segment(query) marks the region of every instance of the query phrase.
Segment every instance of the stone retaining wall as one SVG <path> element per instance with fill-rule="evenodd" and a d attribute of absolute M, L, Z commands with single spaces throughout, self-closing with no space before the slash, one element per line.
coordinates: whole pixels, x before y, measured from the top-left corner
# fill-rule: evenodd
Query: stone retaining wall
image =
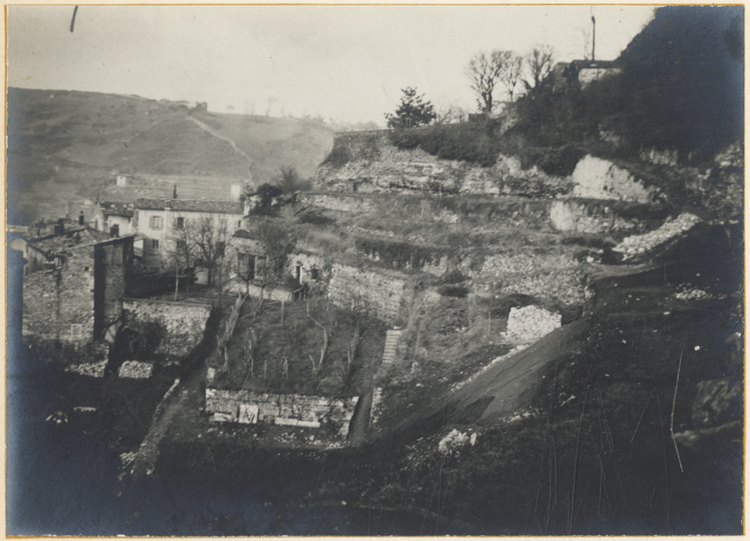
<path fill-rule="evenodd" d="M 406 277 L 400 277 L 390 273 L 367 270 L 335 263 L 332 268 L 331 277 L 328 288 L 328 297 L 335 305 L 347 308 L 354 304 L 362 307 L 368 314 L 388 323 L 393 323 L 398 319 L 403 305 L 406 299 L 407 283 Z"/>
<path fill-rule="evenodd" d="M 154 348 L 154 354 L 163 355 L 167 358 L 182 358 L 191 352 L 203 339 L 206 323 L 212 311 L 211 305 L 204 304 L 137 299 L 123 299 L 123 310 L 124 326 L 144 335 L 147 327 L 153 325 L 159 330 L 160 340 Z"/>

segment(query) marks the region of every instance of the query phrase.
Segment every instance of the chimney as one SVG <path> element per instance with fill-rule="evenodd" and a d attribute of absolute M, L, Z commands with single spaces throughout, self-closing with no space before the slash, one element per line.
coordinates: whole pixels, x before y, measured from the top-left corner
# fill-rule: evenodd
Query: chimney
<path fill-rule="evenodd" d="M 81 210 L 78 219 L 78 224 L 80 225 L 84 225 L 84 212 L 85 211 Z"/>
<path fill-rule="evenodd" d="M 175 183 L 173 186 L 173 199 L 177 199 L 177 186 Z"/>
<path fill-rule="evenodd" d="M 230 199 L 233 201 L 240 201 L 242 192 L 242 185 L 240 184 L 232 184 L 230 190 Z"/>

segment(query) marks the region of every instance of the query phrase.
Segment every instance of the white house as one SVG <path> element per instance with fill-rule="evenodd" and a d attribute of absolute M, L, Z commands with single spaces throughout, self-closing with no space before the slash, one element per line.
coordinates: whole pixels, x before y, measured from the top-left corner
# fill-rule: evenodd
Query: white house
<path fill-rule="evenodd" d="M 148 199 L 140 198 L 135 201 L 134 218 L 135 230 L 143 239 L 143 258 L 147 266 L 156 267 L 162 266 L 165 259 L 173 248 L 187 225 L 207 218 L 212 221 L 217 231 L 225 226 L 227 239 L 231 238 L 234 233 L 242 227 L 243 204 L 239 201 L 192 200 L 176 199 Z"/>

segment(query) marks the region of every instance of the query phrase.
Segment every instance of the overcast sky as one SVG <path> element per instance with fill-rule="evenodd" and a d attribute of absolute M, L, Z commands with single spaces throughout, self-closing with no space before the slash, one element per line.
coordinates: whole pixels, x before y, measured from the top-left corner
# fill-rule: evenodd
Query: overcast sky
<path fill-rule="evenodd" d="M 591 13 L 596 16 L 596 58 L 613 60 L 652 17 L 653 6 L 149 6 L 82 6 L 78 10 L 74 32 L 69 32 L 74 6 L 8 6 L 8 85 L 27 88 L 83 90 L 136 95 L 157 99 L 206 101 L 212 111 L 265 114 L 270 106 L 270 115 L 319 116 L 341 122 L 374 121 L 383 126 L 385 113 L 395 110 L 400 98 L 400 89 L 413 85 L 438 107 L 454 105 L 474 110 L 475 104 L 465 72 L 470 56 L 480 50 L 503 49 L 525 54 L 537 43 L 553 46 L 556 60 L 570 60 L 584 56 L 584 33 L 591 30 Z"/>

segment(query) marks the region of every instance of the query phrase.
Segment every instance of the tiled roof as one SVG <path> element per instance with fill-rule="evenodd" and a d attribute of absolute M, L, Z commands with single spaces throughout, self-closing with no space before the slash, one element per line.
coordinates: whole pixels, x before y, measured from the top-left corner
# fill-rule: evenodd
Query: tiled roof
<path fill-rule="evenodd" d="M 166 210 L 190 212 L 202 212 L 243 215 L 243 203 L 238 201 L 197 200 L 173 199 L 150 199 L 140 198 L 135 200 L 135 208 L 145 210 Z"/>
<path fill-rule="evenodd" d="M 109 202 L 101 202 L 100 206 L 104 215 L 110 215 L 128 217 L 132 217 L 134 213 L 133 203 Z"/>

